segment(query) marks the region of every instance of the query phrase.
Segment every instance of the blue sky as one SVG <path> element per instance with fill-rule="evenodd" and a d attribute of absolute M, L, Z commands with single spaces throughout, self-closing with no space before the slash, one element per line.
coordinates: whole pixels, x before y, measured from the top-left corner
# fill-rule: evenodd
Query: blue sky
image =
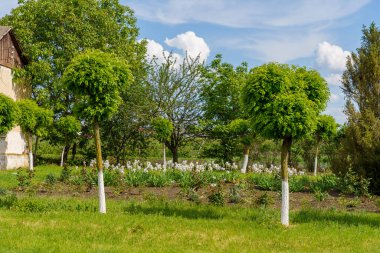
<path fill-rule="evenodd" d="M 379 27 L 380 23 L 380 0 L 274 0 L 141 0 L 119 0 L 123 4 L 129 5 L 135 11 L 140 29 L 140 37 L 148 40 L 148 54 L 161 57 L 163 49 L 167 53 L 171 51 L 175 52 L 177 57 L 182 57 L 186 51 L 191 55 L 200 55 L 208 63 L 216 54 L 221 53 L 225 61 L 237 65 L 244 61 L 248 62 L 249 66 L 253 67 L 269 61 L 274 61 L 305 66 L 316 69 L 322 74 L 329 83 L 331 95 L 326 113 L 333 115 L 340 124 L 346 120 L 343 113 L 344 97 L 340 88 L 340 75 L 344 70 L 346 56 L 360 46 L 361 30 L 363 25 L 368 25 L 374 21 Z M 17 5 L 17 0 L 0 0 L 0 17 L 4 15 Z"/>

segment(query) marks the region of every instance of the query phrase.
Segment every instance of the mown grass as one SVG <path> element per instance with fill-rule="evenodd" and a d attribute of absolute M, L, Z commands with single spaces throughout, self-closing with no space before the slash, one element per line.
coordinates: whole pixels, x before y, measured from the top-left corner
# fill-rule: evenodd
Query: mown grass
<path fill-rule="evenodd" d="M 156 198 L 141 202 L 108 200 L 108 214 L 102 215 L 97 212 L 97 199 L 43 197 L 31 197 L 25 196 L 18 199 L 8 206 L 1 204 L 0 211 L 0 248 L 2 252 L 378 252 L 380 243 L 380 214 L 313 210 L 304 210 L 291 213 L 291 226 L 286 229 L 279 224 L 279 211 L 270 209 L 235 207 L 219 207 L 193 204 Z M 0 197 L 3 200 L 7 195 Z"/>

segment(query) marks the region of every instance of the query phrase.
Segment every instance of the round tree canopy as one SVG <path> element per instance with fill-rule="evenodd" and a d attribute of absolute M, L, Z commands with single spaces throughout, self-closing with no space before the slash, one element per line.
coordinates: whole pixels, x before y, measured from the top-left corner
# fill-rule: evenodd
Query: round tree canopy
<path fill-rule="evenodd" d="M 132 76 L 126 63 L 112 54 L 102 52 L 98 50 L 89 50 L 75 57 L 64 72 L 63 81 L 75 95 L 78 95 L 79 101 L 76 105 L 75 110 L 78 114 L 87 119 L 100 121 L 111 117 L 116 111 L 121 101 L 120 93 L 132 80 Z"/>
<path fill-rule="evenodd" d="M 0 134 L 4 134 L 8 132 L 14 125 L 15 122 L 17 118 L 17 109 L 12 99 L 2 94 L 0 94 Z"/>
<path fill-rule="evenodd" d="M 318 118 L 316 133 L 317 137 L 320 139 L 325 140 L 335 135 L 337 131 L 337 125 L 335 120 L 332 116 L 328 115 L 320 115 Z"/>
<path fill-rule="evenodd" d="M 315 130 L 318 114 L 325 108 L 329 95 L 329 91 L 326 81 L 315 71 L 304 68 L 275 63 L 270 63 L 252 69 L 248 78 L 247 82 L 243 88 L 243 103 L 251 119 L 255 132 L 265 137 L 278 139 L 289 138 L 300 138 Z"/>

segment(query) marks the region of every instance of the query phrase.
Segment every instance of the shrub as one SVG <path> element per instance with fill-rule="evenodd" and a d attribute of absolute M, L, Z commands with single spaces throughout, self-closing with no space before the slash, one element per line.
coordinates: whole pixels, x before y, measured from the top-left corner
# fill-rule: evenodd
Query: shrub
<path fill-rule="evenodd" d="M 55 184 L 57 180 L 54 174 L 51 173 L 46 176 L 45 181 L 48 185 L 53 185 Z"/>
<path fill-rule="evenodd" d="M 216 206 L 224 206 L 225 202 L 225 200 L 224 195 L 220 186 L 221 185 L 217 186 L 215 190 L 214 189 L 208 197 L 210 203 Z"/>
<path fill-rule="evenodd" d="M 313 194 L 316 200 L 319 201 L 323 201 L 328 197 L 328 193 L 327 192 L 322 190 L 318 188 L 315 188 L 313 192 Z"/>
<path fill-rule="evenodd" d="M 369 190 L 370 180 L 360 176 L 350 169 L 345 175 L 339 178 L 338 183 L 338 187 L 341 192 L 345 194 L 353 194 L 356 196 L 365 196 L 369 195 Z"/>
<path fill-rule="evenodd" d="M 269 205 L 273 203 L 273 201 L 272 197 L 270 197 L 267 193 L 266 191 L 265 193 L 264 193 L 257 198 L 256 203 L 256 204 L 260 205 L 260 206 L 265 208 Z"/>
<path fill-rule="evenodd" d="M 59 179 L 59 181 L 67 183 L 69 180 L 71 175 L 71 171 L 72 172 L 70 168 L 66 166 L 65 165 L 61 172 Z"/>
<path fill-rule="evenodd" d="M 35 171 L 33 170 L 19 168 L 16 175 L 17 177 L 18 185 L 20 188 L 24 188 L 30 186 L 33 178 L 34 178 L 35 174 Z"/>
<path fill-rule="evenodd" d="M 240 194 L 240 187 L 238 186 L 233 186 L 230 190 L 229 201 L 232 203 L 241 203 L 243 200 Z"/>

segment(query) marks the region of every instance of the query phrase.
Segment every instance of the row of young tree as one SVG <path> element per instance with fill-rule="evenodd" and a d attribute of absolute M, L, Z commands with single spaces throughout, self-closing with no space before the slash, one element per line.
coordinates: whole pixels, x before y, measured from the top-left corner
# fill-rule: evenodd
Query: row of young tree
<path fill-rule="evenodd" d="M 154 137 L 171 151 L 173 161 L 179 161 L 179 147 L 195 140 L 206 139 L 213 143 L 203 150 L 204 155 L 226 161 L 232 161 L 238 152 L 245 154 L 241 172 L 246 172 L 249 150 L 264 139 L 273 139 L 282 141 L 281 158 L 283 189 L 283 224 L 288 224 L 288 195 L 287 170 L 292 143 L 296 142 L 315 147 L 315 158 L 314 173 L 316 173 L 318 152 L 323 141 L 330 139 L 332 169 L 343 174 L 350 168 L 367 177 L 371 177 L 373 190 L 379 190 L 379 103 L 380 47 L 379 30 L 373 23 L 368 29 L 364 27 L 362 45 L 347 61 L 347 70 L 343 76 L 344 91 L 348 97 L 347 112 L 350 121 L 340 131 L 340 136 L 335 135 L 336 124 L 331 116 L 321 115 L 329 96 L 328 86 L 318 72 L 300 67 L 271 63 L 250 69 L 245 62 L 236 67 L 223 61 L 221 55 L 217 55 L 207 66 L 200 59 L 187 56 L 179 63 L 171 53 L 162 64 L 156 60 L 147 63 L 145 41 L 138 39 L 138 30 L 132 10 L 115 0 L 88 0 L 63 2 L 59 0 L 24 0 L 11 14 L 0 20 L 0 24 L 12 26 L 29 61 L 27 67 L 15 71 L 16 81 L 32 86 L 32 98 L 39 106 L 52 110 L 54 125 L 39 133 L 34 126 L 24 131 L 38 137 L 61 143 L 65 146 L 62 157 L 66 160 L 69 149 L 94 136 L 100 185 L 103 180 L 100 135 L 103 141 L 103 155 L 121 161 L 133 152 L 144 150 L 150 137 Z M 99 187 L 101 212 L 105 212 L 104 189 Z"/>

